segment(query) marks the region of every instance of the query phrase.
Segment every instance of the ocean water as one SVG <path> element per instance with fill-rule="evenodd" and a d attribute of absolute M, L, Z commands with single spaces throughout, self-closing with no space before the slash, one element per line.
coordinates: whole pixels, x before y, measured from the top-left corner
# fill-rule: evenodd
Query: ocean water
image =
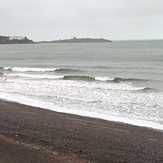
<path fill-rule="evenodd" d="M 84 116 L 100 118 L 107 120 L 118 121 L 135 125 L 163 129 L 163 41 L 116 41 L 111 43 L 80 43 L 76 44 L 71 43 L 61 44 L 38 44 L 16 45 L 0 45 L 0 98 L 11 101 L 15 101 L 21 103 L 61 112 L 76 114 Z"/>

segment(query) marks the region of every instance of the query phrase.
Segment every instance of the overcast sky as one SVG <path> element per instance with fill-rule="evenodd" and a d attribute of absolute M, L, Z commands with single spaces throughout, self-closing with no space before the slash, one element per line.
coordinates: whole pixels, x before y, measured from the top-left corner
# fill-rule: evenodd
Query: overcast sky
<path fill-rule="evenodd" d="M 159 39 L 163 38 L 163 0 L 0 0 L 0 35 L 26 35 L 35 40 L 47 40 L 69 38 L 74 36 L 79 37 L 99 37 L 107 38 L 112 40 L 145 39 Z"/>

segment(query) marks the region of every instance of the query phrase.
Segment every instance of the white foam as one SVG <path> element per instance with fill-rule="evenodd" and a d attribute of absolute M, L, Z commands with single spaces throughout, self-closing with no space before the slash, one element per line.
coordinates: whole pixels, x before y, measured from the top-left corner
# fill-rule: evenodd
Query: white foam
<path fill-rule="evenodd" d="M 163 125 L 154 122 L 142 120 L 136 119 L 131 119 L 122 117 L 112 116 L 113 115 L 100 114 L 95 112 L 91 112 L 80 110 L 68 109 L 61 107 L 55 106 L 53 103 L 40 101 L 38 100 L 34 100 L 31 98 L 27 98 L 27 97 L 14 94 L 0 93 L 0 98 L 3 100 L 15 102 L 22 104 L 29 105 L 29 106 L 38 107 L 44 109 L 46 109 L 62 113 L 67 113 L 77 115 L 94 118 L 102 119 L 110 121 L 119 122 L 121 122 L 134 125 L 136 126 L 147 127 L 156 129 L 163 130 Z"/>
<path fill-rule="evenodd" d="M 57 68 L 42 68 L 32 67 L 34 68 L 30 67 L 4 67 L 4 70 L 11 70 L 17 72 L 48 72 L 57 70 Z"/>
<path fill-rule="evenodd" d="M 113 81 L 115 79 L 113 78 L 107 77 L 103 76 L 105 77 L 95 77 L 95 80 L 102 81 Z"/>
<path fill-rule="evenodd" d="M 84 116 L 92 117 L 115 121 L 120 121 L 126 123 L 130 123 L 135 125 L 144 126 L 161 129 L 162 118 L 161 116 L 163 113 L 163 93 L 151 92 L 145 92 L 139 91 L 133 92 L 134 88 L 135 90 L 142 89 L 142 87 L 135 87 L 127 83 L 93 82 L 82 81 L 68 80 L 49 80 L 49 78 L 42 80 L 34 80 L 41 77 L 33 74 L 21 73 L 13 73 L 4 81 L 0 81 L 0 98 L 6 99 L 10 101 L 14 101 L 20 103 L 61 112 L 76 114 Z M 29 75 L 30 78 L 18 77 L 12 76 L 13 75 L 20 74 L 24 76 Z M 57 76 L 49 75 L 53 78 Z M 45 78 L 44 73 L 44 75 L 38 74 Z"/>
<path fill-rule="evenodd" d="M 81 83 L 77 82 L 78 85 L 85 85 L 89 87 L 100 88 L 107 90 L 113 90 L 130 91 L 136 91 L 143 90 L 147 87 L 137 87 L 129 83 L 99 83 L 97 84 L 92 82 L 91 86 L 90 84 L 88 84 L 85 80 L 84 83 Z M 55 80 L 60 79 L 64 79 L 64 76 L 62 75 L 56 75 L 40 74 L 36 74 L 20 73 L 15 73 L 11 74 L 5 74 L 4 77 L 18 77 L 22 78 L 37 79 L 53 79 Z M 104 80 L 103 78 L 102 80 Z M 72 80 L 73 82 L 73 79 Z M 68 84 L 68 81 L 67 82 Z"/>

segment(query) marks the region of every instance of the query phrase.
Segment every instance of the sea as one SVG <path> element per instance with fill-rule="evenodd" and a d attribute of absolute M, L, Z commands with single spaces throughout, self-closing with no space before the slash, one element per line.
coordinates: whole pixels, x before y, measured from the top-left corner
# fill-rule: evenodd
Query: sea
<path fill-rule="evenodd" d="M 154 40 L 152 41 L 114 41 L 110 43 L 62 43 L 40 44 L 26 44 L 4 45 L 0 45 L 0 99 L 38 107 L 55 111 L 102 119 L 110 121 L 114 121 L 121 122 L 138 126 L 143 126 L 163 130 L 163 40 Z"/>

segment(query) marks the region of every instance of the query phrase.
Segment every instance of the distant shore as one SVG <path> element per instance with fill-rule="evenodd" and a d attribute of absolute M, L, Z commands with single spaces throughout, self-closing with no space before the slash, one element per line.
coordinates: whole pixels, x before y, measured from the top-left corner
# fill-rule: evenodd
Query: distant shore
<path fill-rule="evenodd" d="M 43 109 L 35 108 L 15 103 L 0 100 L 0 162 L 7 163 L 27 163 L 31 162 L 48 163 L 112 163 L 147 163 L 162 162 L 163 158 L 163 132 L 156 130 L 128 125 L 127 124 L 111 122 L 92 118 L 88 118 L 74 115 L 59 113 Z"/>
<path fill-rule="evenodd" d="M 1 36 L 0 34 L 0 44 L 30 44 L 34 43 L 34 41 L 29 39 L 25 36 L 26 37 L 18 36 L 20 37 L 16 36 L 13 37 L 9 36 Z"/>
<path fill-rule="evenodd" d="M 113 41 L 101 38 L 97 39 L 99 38 L 79 38 L 73 37 L 75 38 L 69 39 L 58 40 L 46 41 L 41 41 L 37 43 L 102 43 L 107 42 L 111 42 Z"/>
<path fill-rule="evenodd" d="M 40 43 L 98 43 L 102 42 L 100 43 L 107 42 L 111 42 L 113 41 L 101 38 L 97 39 L 98 38 L 77 38 L 75 37 L 71 39 L 56 40 L 48 41 L 41 41 L 35 42 L 27 37 L 25 36 L 26 37 L 18 36 L 20 37 L 16 36 L 4 36 L 0 35 L 0 44 L 25 44 Z"/>

